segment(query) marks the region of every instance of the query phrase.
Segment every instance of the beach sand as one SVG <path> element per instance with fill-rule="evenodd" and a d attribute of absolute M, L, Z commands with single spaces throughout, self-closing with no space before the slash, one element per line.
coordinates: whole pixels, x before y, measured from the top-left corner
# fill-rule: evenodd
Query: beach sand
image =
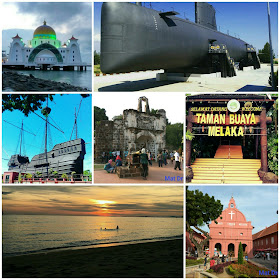
<path fill-rule="evenodd" d="M 79 278 L 83 277 L 116 278 L 122 278 L 129 277 L 134 278 L 139 277 L 143 278 L 154 277 L 160 277 L 165 278 L 170 277 L 174 278 L 183 277 L 183 239 L 171 240 L 137 244 L 123 245 L 110 247 L 60 251 L 3 258 L 3 278 L 11 277 L 16 278 L 31 278 L 38 277 L 43 278 L 58 277 L 72 277 Z"/>

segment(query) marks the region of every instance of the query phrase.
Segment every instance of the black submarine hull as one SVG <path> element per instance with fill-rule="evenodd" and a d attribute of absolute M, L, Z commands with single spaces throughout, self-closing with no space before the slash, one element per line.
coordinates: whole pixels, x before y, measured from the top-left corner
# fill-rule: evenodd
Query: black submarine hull
<path fill-rule="evenodd" d="M 247 42 L 196 23 L 173 16 L 162 16 L 158 11 L 134 4 L 123 2 L 104 2 L 102 6 L 101 17 L 101 71 L 104 73 L 116 73 L 136 71 L 164 69 L 170 71 L 177 69 L 186 70 L 204 65 L 207 59 L 209 47 L 209 43 L 215 41 L 215 44 L 225 44 L 231 58 L 238 62 L 246 58 Z"/>

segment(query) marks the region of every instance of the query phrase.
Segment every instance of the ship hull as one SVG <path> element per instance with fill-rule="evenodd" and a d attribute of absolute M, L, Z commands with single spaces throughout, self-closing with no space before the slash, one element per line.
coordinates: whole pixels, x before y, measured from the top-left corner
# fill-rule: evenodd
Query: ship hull
<path fill-rule="evenodd" d="M 40 172 L 42 175 L 42 177 L 46 177 L 52 173 L 52 171 L 56 171 L 59 176 L 63 174 L 71 175 L 72 172 L 76 172 L 76 174 L 83 174 L 83 164 L 84 156 L 86 153 L 85 147 L 85 143 L 83 139 L 77 139 L 55 145 L 53 149 L 45 154 L 46 153 L 39 154 L 34 156 L 30 162 L 26 160 L 28 157 L 22 157 L 18 155 L 13 155 L 8 163 L 9 167 L 9 171 L 12 171 L 20 173 L 25 173 L 36 174 L 36 172 Z"/>
<path fill-rule="evenodd" d="M 102 4 L 101 21 L 101 71 L 104 73 L 114 73 L 147 70 L 152 70 L 163 69 L 167 70 L 178 69 L 189 69 L 203 65 L 207 58 L 210 40 L 215 40 L 215 44 L 225 44 L 231 57 L 237 62 L 239 62 L 246 57 L 246 42 L 231 36 L 198 24 L 174 16 L 164 17 L 160 17 L 160 12 L 130 3 L 120 2 L 106 2 Z"/>

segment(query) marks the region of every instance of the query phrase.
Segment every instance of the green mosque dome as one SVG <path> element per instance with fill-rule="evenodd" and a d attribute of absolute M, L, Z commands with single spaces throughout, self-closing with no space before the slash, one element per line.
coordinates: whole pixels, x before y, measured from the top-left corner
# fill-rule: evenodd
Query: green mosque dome
<path fill-rule="evenodd" d="M 40 26 L 36 28 L 35 32 L 34 30 L 33 38 L 42 39 L 51 39 L 56 40 L 56 33 L 53 28 L 47 25 L 45 20 L 43 24 L 43 25 Z"/>

